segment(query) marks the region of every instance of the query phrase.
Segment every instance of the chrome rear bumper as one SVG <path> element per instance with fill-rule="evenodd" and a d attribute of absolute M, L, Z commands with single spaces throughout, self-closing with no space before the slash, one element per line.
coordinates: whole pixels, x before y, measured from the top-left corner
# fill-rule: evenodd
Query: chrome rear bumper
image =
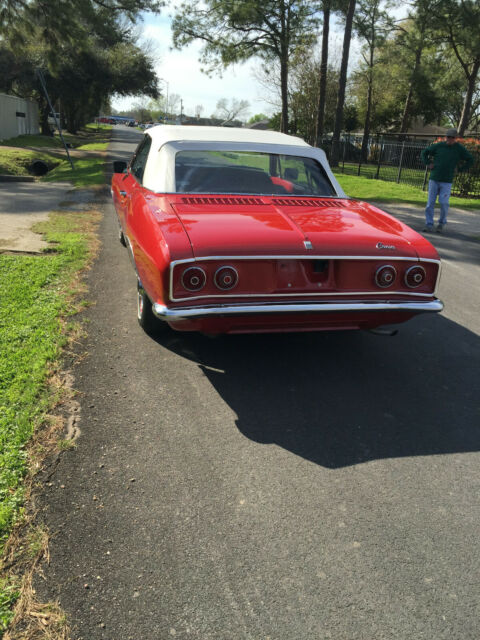
<path fill-rule="evenodd" d="M 420 302 L 407 302 L 403 301 L 385 302 L 378 301 L 358 302 L 293 303 L 245 304 L 210 305 L 201 307 L 182 307 L 170 308 L 157 302 L 152 305 L 153 311 L 158 318 L 168 321 L 187 319 L 232 316 L 247 316 L 265 314 L 316 314 L 346 312 L 344 313 L 381 312 L 403 312 L 411 314 L 430 312 L 440 312 L 443 308 L 443 304 L 438 298 L 430 301 Z"/>

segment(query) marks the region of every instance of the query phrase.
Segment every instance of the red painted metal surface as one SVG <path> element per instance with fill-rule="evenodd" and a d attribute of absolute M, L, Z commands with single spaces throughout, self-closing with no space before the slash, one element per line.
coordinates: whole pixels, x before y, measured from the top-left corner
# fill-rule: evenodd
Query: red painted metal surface
<path fill-rule="evenodd" d="M 425 238 L 390 215 L 366 203 L 345 199 L 337 199 L 266 196 L 202 196 L 174 194 L 162 195 L 154 194 L 140 186 L 130 173 L 113 175 L 112 194 L 118 217 L 130 248 L 139 279 L 152 302 L 173 308 L 230 303 L 260 303 L 280 301 L 379 300 L 419 300 L 433 300 L 438 272 L 438 253 Z M 293 314 L 172 320 L 171 326 L 179 330 L 198 330 L 212 333 L 250 331 L 298 331 L 330 329 L 368 328 L 408 320 L 413 314 L 406 311 L 307 314 Z M 206 285 L 199 290 L 187 290 L 183 273 L 193 265 L 200 267 L 206 274 Z M 227 265 L 239 274 L 233 289 L 220 289 L 215 283 L 217 271 Z M 415 290 L 406 284 L 405 273 L 420 260 L 426 272 L 425 281 Z M 377 269 L 388 264 L 394 265 L 395 278 L 390 287 L 383 289 L 375 283 Z M 420 295 L 413 299 L 412 292 Z"/>

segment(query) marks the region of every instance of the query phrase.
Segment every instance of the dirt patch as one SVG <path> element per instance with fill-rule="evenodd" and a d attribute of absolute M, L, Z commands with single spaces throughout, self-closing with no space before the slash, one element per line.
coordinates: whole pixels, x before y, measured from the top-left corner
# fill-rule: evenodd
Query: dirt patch
<path fill-rule="evenodd" d="M 32 229 L 36 224 L 47 220 L 51 211 L 56 210 L 86 211 L 91 208 L 93 202 L 97 196 L 99 189 L 95 188 L 83 189 L 72 189 L 71 183 L 0 183 L 0 253 L 44 253 L 48 248 L 48 243 L 44 241 L 41 235 Z"/>

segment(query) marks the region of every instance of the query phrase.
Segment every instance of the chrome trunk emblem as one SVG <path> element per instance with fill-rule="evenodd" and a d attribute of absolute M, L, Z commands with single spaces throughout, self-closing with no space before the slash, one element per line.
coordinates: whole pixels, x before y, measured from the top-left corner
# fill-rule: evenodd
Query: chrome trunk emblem
<path fill-rule="evenodd" d="M 396 250 L 396 246 L 394 245 L 388 245 L 381 243 L 383 242 L 378 242 L 376 245 L 376 249 Z"/>
<path fill-rule="evenodd" d="M 304 244 L 305 248 L 308 250 L 313 250 L 313 246 L 311 242 L 312 241 L 306 240 L 305 239 Z"/>

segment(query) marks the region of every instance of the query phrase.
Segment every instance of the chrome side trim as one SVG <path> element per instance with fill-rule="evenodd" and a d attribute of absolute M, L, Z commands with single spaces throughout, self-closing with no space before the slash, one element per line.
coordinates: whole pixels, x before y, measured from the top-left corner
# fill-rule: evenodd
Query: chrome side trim
<path fill-rule="evenodd" d="M 394 312 L 398 311 L 409 313 L 440 312 L 443 308 L 443 304 L 440 300 L 436 299 L 428 302 L 350 302 L 328 303 L 255 304 L 249 305 L 216 305 L 200 307 L 169 308 L 165 305 L 154 303 L 152 307 L 156 316 L 163 320 L 178 320 L 214 317 L 271 314 L 298 314 L 311 313 L 309 314 L 336 312 L 354 313 L 359 312 Z"/>

